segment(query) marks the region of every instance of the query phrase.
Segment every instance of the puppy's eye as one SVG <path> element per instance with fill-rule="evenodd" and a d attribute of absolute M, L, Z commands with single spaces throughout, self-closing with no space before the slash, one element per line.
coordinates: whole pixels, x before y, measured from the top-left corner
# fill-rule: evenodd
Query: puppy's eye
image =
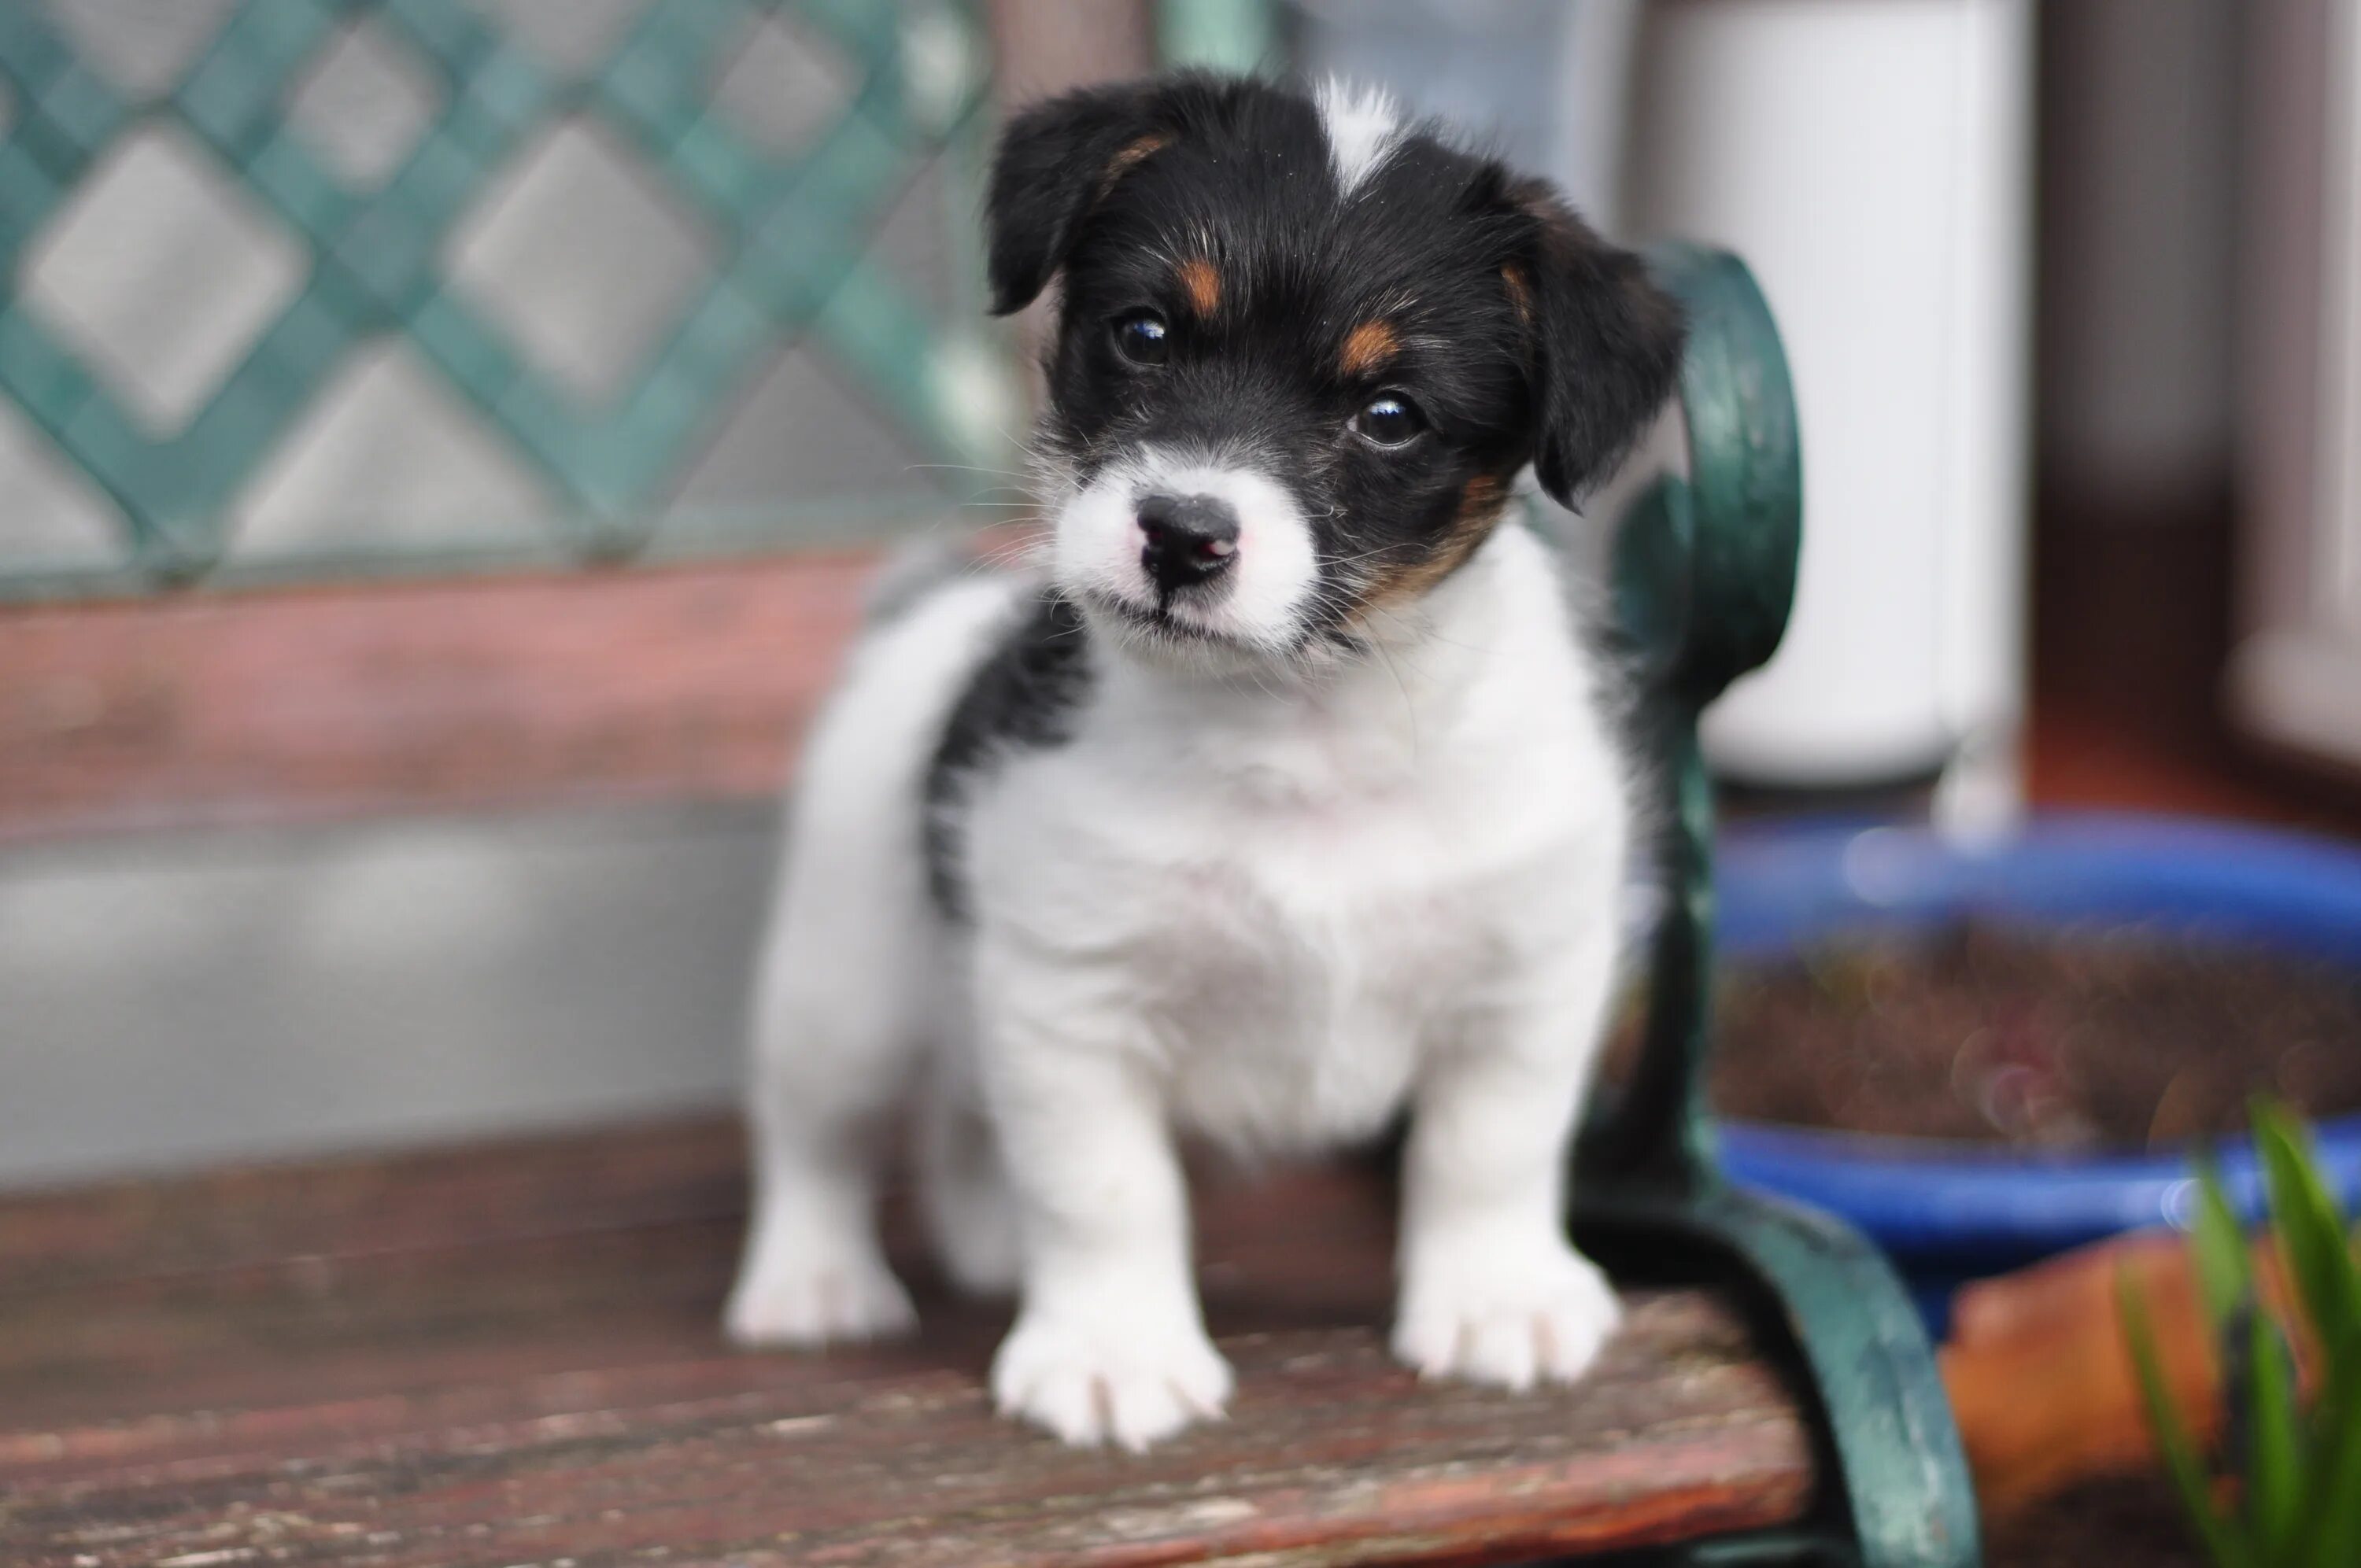
<path fill-rule="evenodd" d="M 1354 417 L 1351 428 L 1368 442 L 1382 448 L 1396 448 L 1407 444 L 1427 428 L 1426 422 L 1415 405 L 1398 394 L 1387 394 L 1375 399 Z"/>
<path fill-rule="evenodd" d="M 1169 329 L 1163 318 L 1153 312 L 1137 312 L 1115 319 L 1113 328 L 1114 342 L 1121 356 L 1136 365 L 1148 367 L 1165 364 L 1170 353 Z"/>

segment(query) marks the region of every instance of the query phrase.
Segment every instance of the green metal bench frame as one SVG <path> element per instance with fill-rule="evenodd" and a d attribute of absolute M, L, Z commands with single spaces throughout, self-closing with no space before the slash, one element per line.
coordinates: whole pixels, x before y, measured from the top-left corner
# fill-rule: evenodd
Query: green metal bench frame
<path fill-rule="evenodd" d="M 1713 794 L 1697 740 L 1699 714 L 1733 679 L 1768 661 L 1784 633 L 1793 598 L 1800 542 L 1801 470 L 1795 403 L 1784 352 L 1768 306 L 1745 265 L 1727 252 L 1670 245 L 1651 254 L 1659 280 L 1686 303 L 1692 331 L 1679 393 L 1690 455 L 1686 477 L 1659 478 L 1622 518 L 1614 557 L 1618 618 L 1646 692 L 1648 739 L 1664 791 L 1657 868 L 1664 905 L 1651 954 L 1645 1045 L 1632 1080 L 1595 1114 L 1578 1146 L 1574 1223 L 1587 1243 L 1646 1268 L 1718 1283 L 1743 1299 L 1810 1402 L 1819 1441 L 1821 1495 L 1810 1520 L 1777 1533 L 1688 1544 L 1660 1559 L 1699 1563 L 1810 1563 L 1886 1568 L 1969 1568 L 1979 1561 L 1977 1525 L 1966 1462 L 1923 1324 L 1896 1275 L 1864 1238 L 1833 1217 L 1735 1188 L 1719 1173 L 1704 1090 L 1711 1023 Z"/>

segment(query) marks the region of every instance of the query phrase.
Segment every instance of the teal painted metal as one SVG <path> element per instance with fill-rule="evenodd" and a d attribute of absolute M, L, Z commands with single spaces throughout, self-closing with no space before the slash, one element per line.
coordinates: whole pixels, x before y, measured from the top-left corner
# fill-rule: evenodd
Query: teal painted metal
<path fill-rule="evenodd" d="M 1272 0 L 1158 0 L 1158 45 L 1162 61 L 1170 66 L 1193 66 L 1241 74 L 1272 71 L 1282 65 L 1278 19 Z"/>
<path fill-rule="evenodd" d="M 1733 678 L 1770 658 L 1787 623 L 1800 541 L 1801 473 L 1792 388 L 1773 322 L 1752 277 L 1733 256 L 1694 247 L 1664 247 L 1652 257 L 1659 276 L 1686 304 L 1693 332 L 1680 390 L 1690 454 L 1686 477 L 1659 479 L 1621 522 L 1616 564 L 1620 620 L 1648 691 L 1658 776 L 1667 783 L 1657 866 L 1664 900 L 1652 954 L 1646 1043 L 1637 1074 L 1586 1130 L 1578 1158 L 1575 1223 L 1593 1244 L 1643 1268 L 1726 1283 L 1754 1305 L 1763 1329 L 1783 1346 L 1817 1408 L 1828 1481 L 1814 1520 L 1798 1530 L 1697 1544 L 1675 1554 L 1694 1563 L 1854 1563 L 1868 1568 L 1968 1568 L 1979 1560 L 1976 1518 L 1965 1459 L 1923 1327 L 1896 1275 L 1861 1236 L 1830 1217 L 1734 1190 L 1717 1170 L 1702 1091 L 1710 1035 L 1712 791 L 1697 740 L 1699 713 Z"/>
<path fill-rule="evenodd" d="M 0 72 L 15 111 L 0 146 L 0 276 L 14 275 L 25 248 L 132 128 L 158 117 L 189 133 L 308 248 L 304 285 L 186 427 L 162 437 L 145 431 L 89 366 L 24 302 L 0 295 L 0 390 L 119 505 L 129 527 L 123 564 L 144 581 L 180 581 L 209 570 L 222 554 L 221 510 L 357 343 L 377 334 L 405 334 L 464 399 L 575 504 L 574 544 L 584 556 L 615 555 L 641 544 L 653 504 L 767 352 L 799 335 L 817 342 L 923 444 L 954 464 L 992 456 L 949 386 L 957 369 L 945 356 L 974 345 L 861 256 L 891 200 L 924 160 L 946 150 L 970 168 L 980 155 L 986 71 L 972 0 L 917 5 L 855 0 L 654 0 L 584 78 L 557 75 L 461 0 L 247 0 L 159 104 L 128 101 L 81 58 L 36 5 L 0 5 Z M 553 122 L 585 115 L 634 150 L 649 172 L 704 221 L 716 238 L 718 265 L 632 382 L 608 407 L 585 408 L 529 362 L 440 269 L 445 239 L 520 148 Z M 354 190 L 309 148 L 284 113 L 293 84 L 346 19 L 365 13 L 387 28 L 434 73 L 444 107 L 381 186 Z M 858 88 L 837 121 L 790 159 L 760 148 L 708 102 L 719 54 L 754 15 L 776 8 L 819 36 L 857 71 Z M 972 296 L 958 302 L 961 325 L 981 317 Z M 938 29 L 914 51 L 913 27 Z"/>

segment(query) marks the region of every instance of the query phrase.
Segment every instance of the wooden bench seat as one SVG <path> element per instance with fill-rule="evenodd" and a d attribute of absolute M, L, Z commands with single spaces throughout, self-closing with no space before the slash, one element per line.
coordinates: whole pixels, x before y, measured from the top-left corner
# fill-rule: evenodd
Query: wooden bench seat
<path fill-rule="evenodd" d="M 1142 1455 L 1075 1452 L 994 1418 L 981 1380 L 1006 1310 L 961 1304 L 918 1284 L 927 1332 L 917 1342 L 815 1357 L 733 1354 L 715 1331 L 743 1215 L 742 1147 L 734 1124 L 709 1120 L 366 1160 L 267 1168 L 0 1201 L 0 1563 L 81 1568 L 671 1563 L 875 1564 L 1505 1562 L 1786 1523 L 1810 1504 L 1812 1449 L 1800 1409 L 1725 1305 L 1697 1291 L 1635 1292 L 1628 1326 L 1583 1387 L 1528 1396 L 1418 1384 L 1384 1354 L 1391 1215 L 1381 1179 L 1364 1170 L 1209 1186 L 1201 1204 L 1201 1268 L 1213 1327 L 1240 1375 L 1233 1417 Z"/>

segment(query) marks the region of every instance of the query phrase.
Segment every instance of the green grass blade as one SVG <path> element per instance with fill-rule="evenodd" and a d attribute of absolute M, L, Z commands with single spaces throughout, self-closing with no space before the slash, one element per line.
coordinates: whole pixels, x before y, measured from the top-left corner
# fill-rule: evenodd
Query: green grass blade
<path fill-rule="evenodd" d="M 2315 1414 L 2315 1431 L 2321 1447 L 2307 1486 L 2300 1549 L 2291 1560 L 2316 1568 L 2346 1568 L 2361 1560 L 2361 1332 L 2331 1350 L 2331 1374 Z"/>
<path fill-rule="evenodd" d="M 2248 1402 L 2245 1420 L 2246 1443 L 2244 1505 L 2250 1536 L 2258 1543 L 2265 1563 L 2285 1563 L 2296 1538 L 2307 1488 L 2303 1473 L 2307 1455 L 2295 1403 L 2292 1365 L 2273 1316 L 2258 1303 L 2247 1314 L 2246 1345 Z"/>
<path fill-rule="evenodd" d="M 2244 1231 L 2231 1206 L 2215 1167 L 2209 1158 L 2201 1163 L 2198 1173 L 2197 1201 L 2191 1223 L 2191 1248 L 2209 1323 L 2217 1334 L 2225 1329 L 2239 1303 L 2252 1298 L 2254 1285 L 2251 1258 Z"/>
<path fill-rule="evenodd" d="M 2197 1447 L 2173 1404 L 2144 1299 L 2128 1271 L 2119 1271 L 2116 1277 L 2118 1309 L 2150 1426 L 2167 1474 L 2180 1498 L 2186 1517 L 2217 1568 L 2253 1568 L 2256 1561 L 2248 1542 L 2238 1534 L 2215 1504 Z"/>
<path fill-rule="evenodd" d="M 2335 1204 L 2319 1178 L 2307 1135 L 2298 1123 L 2268 1102 L 2257 1102 L 2251 1110 L 2256 1139 L 2265 1168 L 2275 1236 L 2318 1344 L 2341 1345 L 2361 1329 L 2361 1285 Z"/>

